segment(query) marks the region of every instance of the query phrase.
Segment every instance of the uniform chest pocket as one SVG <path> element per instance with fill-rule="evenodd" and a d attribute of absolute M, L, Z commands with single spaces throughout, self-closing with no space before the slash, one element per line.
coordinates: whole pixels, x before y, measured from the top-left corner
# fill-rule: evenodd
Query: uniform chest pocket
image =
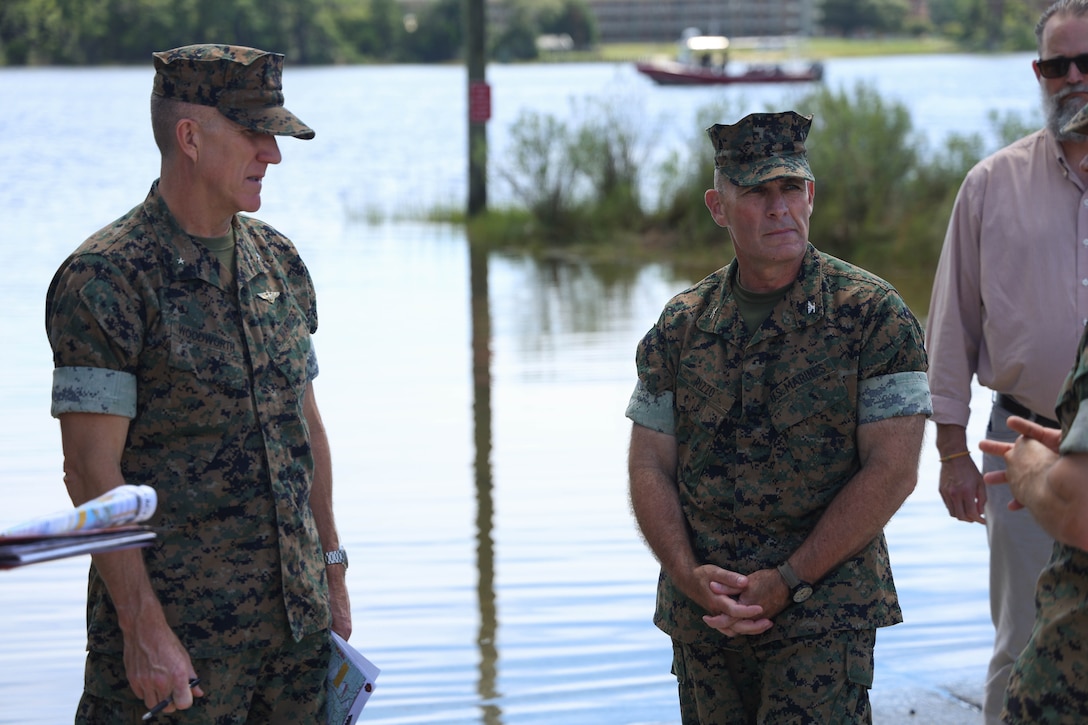
<path fill-rule="evenodd" d="M 772 424 L 781 432 L 805 422 L 842 424 L 843 418 L 853 418 L 855 411 L 849 390 L 837 368 L 818 365 L 812 373 L 802 373 L 781 384 L 771 393 L 770 412 Z"/>
<path fill-rule="evenodd" d="M 168 356 L 170 368 L 176 372 L 175 386 L 184 386 L 186 380 L 190 380 L 195 394 L 204 388 L 206 394 L 213 395 L 216 389 L 225 388 L 234 391 L 246 391 L 248 379 L 244 352 L 238 341 L 212 331 L 190 327 L 183 324 L 176 324 L 169 327 L 167 334 Z"/>
<path fill-rule="evenodd" d="M 735 396 L 712 385 L 699 376 L 687 370 L 682 369 L 677 376 L 675 396 L 676 409 L 679 416 L 678 424 L 685 421 L 698 427 L 708 434 L 713 434 L 723 419 L 730 415 L 737 401 Z"/>
<path fill-rule="evenodd" d="M 219 334 L 217 328 L 205 329 L 175 324 L 165 330 L 166 363 L 164 372 L 149 377 L 141 386 L 139 396 L 143 399 L 141 425 L 149 444 L 172 445 L 194 460 L 210 461 L 217 455 L 228 435 L 231 425 L 238 425 L 251 419 L 251 391 L 244 352 L 239 342 Z M 184 445 L 178 446 L 178 441 L 185 441 Z"/>
<path fill-rule="evenodd" d="M 277 324 L 269 340 L 268 350 L 271 361 L 292 387 L 301 388 L 308 382 L 307 372 L 311 341 L 308 326 L 302 314 L 296 307 L 292 306 Z"/>
<path fill-rule="evenodd" d="M 839 485 L 843 476 L 854 468 L 856 460 L 856 396 L 838 368 L 830 367 L 811 375 L 802 374 L 783 384 L 772 394 L 772 404 L 769 412 L 772 425 L 776 433 L 774 447 L 776 456 L 793 458 L 794 463 L 791 467 L 819 491 L 824 485 Z"/>

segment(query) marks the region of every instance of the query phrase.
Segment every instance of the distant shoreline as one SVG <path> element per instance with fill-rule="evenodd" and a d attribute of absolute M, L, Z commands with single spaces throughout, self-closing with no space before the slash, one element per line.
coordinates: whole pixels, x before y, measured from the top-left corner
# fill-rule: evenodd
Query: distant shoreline
<path fill-rule="evenodd" d="M 730 59 L 741 61 L 776 61 L 792 59 L 825 60 L 836 58 L 937 54 L 961 54 L 981 52 L 965 48 L 951 39 L 935 36 L 911 37 L 853 39 L 832 37 L 803 38 L 790 50 L 760 50 L 741 48 L 730 51 Z M 536 59 L 514 63 L 631 62 L 651 57 L 674 57 L 677 49 L 676 42 L 616 42 L 600 44 L 592 50 L 544 52 Z M 0 68 L 86 67 L 145 67 L 146 63 L 126 63 L 108 62 L 99 64 L 59 65 L 5 65 L 0 62 Z M 343 65 L 399 65 L 389 61 L 365 60 Z M 289 56 L 291 66 L 297 68 L 329 65 L 292 62 Z M 440 62 L 433 65 L 462 65 L 464 60 Z M 489 64 L 505 63 L 494 58 L 489 58 Z"/>
<path fill-rule="evenodd" d="M 876 56 L 967 53 L 971 52 L 951 39 L 934 36 L 921 37 L 879 38 L 854 39 L 831 37 L 804 38 L 790 51 L 763 51 L 740 49 L 731 52 L 730 57 L 737 60 L 779 60 L 789 57 L 800 57 L 813 60 L 825 60 L 833 58 Z M 633 62 L 646 57 L 675 55 L 677 47 L 676 42 L 656 43 L 606 43 L 591 51 L 544 54 L 535 62 Z"/>

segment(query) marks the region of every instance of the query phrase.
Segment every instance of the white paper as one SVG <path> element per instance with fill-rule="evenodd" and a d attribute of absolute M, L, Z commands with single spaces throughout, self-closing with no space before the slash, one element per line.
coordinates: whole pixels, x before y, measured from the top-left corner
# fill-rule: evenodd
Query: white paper
<path fill-rule="evenodd" d="M 146 485 L 130 485 L 126 484 L 115 488 L 110 491 L 75 508 L 39 517 L 14 526 L 0 533 L 0 537 L 58 535 L 136 523 L 146 520 L 153 514 L 157 505 L 157 495 L 154 489 Z"/>

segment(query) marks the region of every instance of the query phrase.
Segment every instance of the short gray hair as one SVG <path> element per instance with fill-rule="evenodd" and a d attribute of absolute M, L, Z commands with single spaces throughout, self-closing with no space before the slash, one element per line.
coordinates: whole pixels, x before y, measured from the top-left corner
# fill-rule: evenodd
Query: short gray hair
<path fill-rule="evenodd" d="M 212 114 L 218 114 L 217 110 L 212 107 L 189 103 L 153 94 L 151 98 L 151 118 L 152 130 L 155 142 L 164 158 L 170 156 L 176 148 L 174 133 L 179 121 L 188 118 L 197 120 L 203 123 L 209 122 Z"/>
<path fill-rule="evenodd" d="M 1038 49 L 1041 54 L 1042 48 L 1042 38 L 1045 27 L 1051 18 L 1057 15 L 1067 15 L 1073 17 L 1082 17 L 1088 15 L 1088 0 L 1057 0 L 1042 13 L 1035 27 L 1035 34 L 1037 39 Z"/>

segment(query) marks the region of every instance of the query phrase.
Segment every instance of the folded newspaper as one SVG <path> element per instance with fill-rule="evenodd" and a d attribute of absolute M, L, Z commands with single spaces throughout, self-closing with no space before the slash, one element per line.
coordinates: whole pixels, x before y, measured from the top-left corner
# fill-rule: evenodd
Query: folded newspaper
<path fill-rule="evenodd" d="M 0 569 L 8 569 L 34 563 L 87 553 L 96 553 L 149 545 L 156 538 L 153 530 L 137 524 L 148 519 L 154 513 L 157 503 L 157 496 L 154 489 L 145 485 L 122 485 L 77 507 L 35 518 L 0 531 Z"/>
<path fill-rule="evenodd" d="M 333 645 L 328 675 L 327 700 L 327 725 L 351 725 L 356 722 L 373 690 L 375 680 L 381 671 L 338 635 L 331 631 Z"/>

